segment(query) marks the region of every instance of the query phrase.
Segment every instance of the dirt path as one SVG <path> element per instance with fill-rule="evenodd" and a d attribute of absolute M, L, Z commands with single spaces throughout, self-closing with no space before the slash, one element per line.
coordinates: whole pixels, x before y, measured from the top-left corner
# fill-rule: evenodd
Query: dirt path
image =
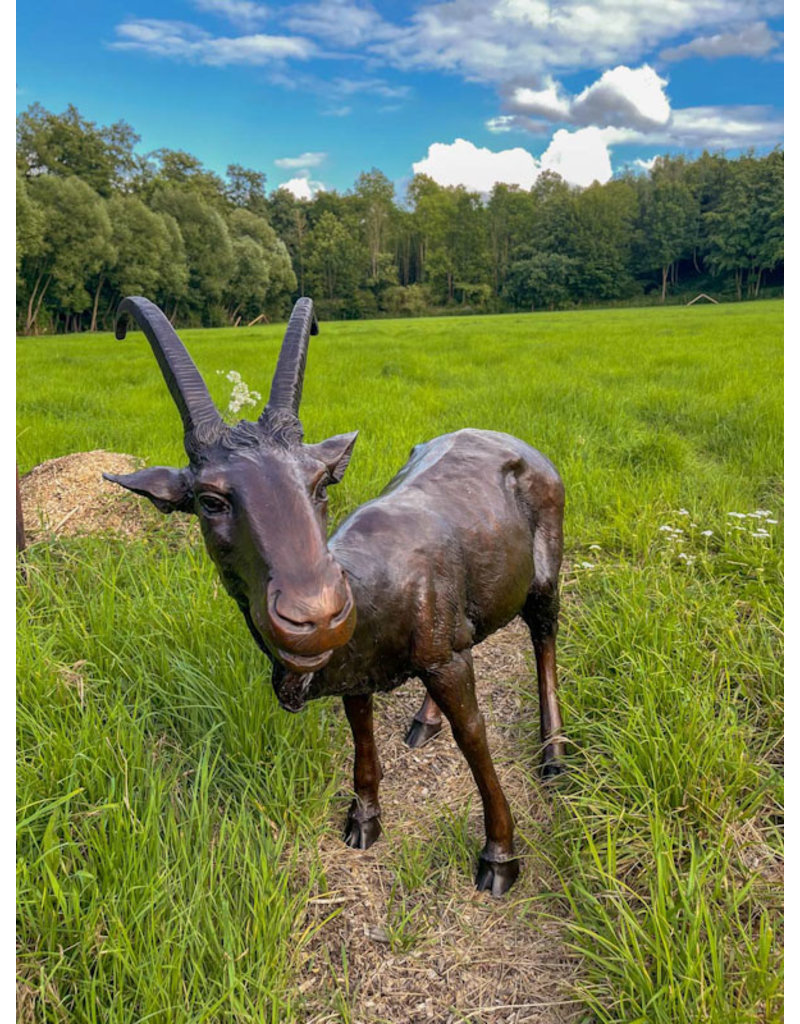
<path fill-rule="evenodd" d="M 558 1024 L 574 1020 L 577 1011 L 567 985 L 575 968 L 563 948 L 558 924 L 538 918 L 535 900 L 543 882 L 530 841 L 548 821 L 549 797 L 519 766 L 523 756 L 514 738 L 513 724 L 519 720 L 518 687 L 531 685 L 533 676 L 526 657 L 530 644 L 525 626 L 518 620 L 474 649 L 476 677 L 494 759 L 522 838 L 517 847 L 525 856 L 520 880 L 502 901 L 476 892 L 472 880 L 474 853 L 483 840 L 480 802 L 470 772 L 447 727 L 422 750 L 409 750 L 402 741 L 406 728 L 424 694 L 419 682 L 377 699 L 376 736 L 384 770 L 381 798 L 384 835 L 367 853 L 348 849 L 340 840 L 340 820 L 333 821 L 319 851 L 325 868 L 327 891 L 320 893 L 311 918 L 322 925 L 307 949 L 303 989 L 309 1004 L 308 1024 L 347 1021 L 358 1024 L 415 1024 L 421 1022 L 500 1024 Z M 441 863 L 449 859 L 456 843 L 461 867 L 442 872 Z M 419 874 L 427 875 L 409 895 L 409 879 L 419 882 Z M 339 815 L 343 819 L 347 801 L 344 793 Z"/>

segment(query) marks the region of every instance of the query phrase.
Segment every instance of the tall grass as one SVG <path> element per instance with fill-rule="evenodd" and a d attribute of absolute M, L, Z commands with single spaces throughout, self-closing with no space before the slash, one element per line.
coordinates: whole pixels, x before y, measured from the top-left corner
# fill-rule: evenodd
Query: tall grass
<path fill-rule="evenodd" d="M 765 1021 L 780 1016 L 782 490 L 781 303 L 324 325 L 309 354 L 302 418 L 310 441 L 357 427 L 362 432 L 348 474 L 331 495 L 335 520 L 378 491 L 418 441 L 467 425 L 508 431 L 532 442 L 557 464 L 567 488 L 566 567 L 559 660 L 571 772 L 552 792 L 553 821 L 527 837 L 529 857 L 545 858 L 552 884 L 541 905 L 569 922 L 569 940 L 581 957 L 581 998 L 597 1021 Z M 348 738 L 337 707 L 322 701 L 295 718 L 277 710 L 261 657 L 196 544 L 173 537 L 168 520 L 143 541 L 80 539 L 34 545 L 29 554 L 29 585 L 19 588 L 19 971 L 37 1020 L 304 1020 L 298 981 L 310 894 L 324 888 L 313 846 L 341 808 Z M 178 418 L 142 335 L 24 339 L 18 352 L 20 470 L 57 455 L 100 447 L 144 456 L 152 463 L 183 465 Z M 216 371 L 234 369 L 265 395 L 282 331 L 278 327 L 186 332 L 185 339 L 222 408 L 231 387 Z M 406 844 L 398 856 L 393 940 L 400 950 L 419 925 L 410 912 L 431 852 Z M 528 710 L 521 725 L 532 781 L 538 746 L 533 673 Z M 462 869 L 463 842 L 448 846 Z"/>

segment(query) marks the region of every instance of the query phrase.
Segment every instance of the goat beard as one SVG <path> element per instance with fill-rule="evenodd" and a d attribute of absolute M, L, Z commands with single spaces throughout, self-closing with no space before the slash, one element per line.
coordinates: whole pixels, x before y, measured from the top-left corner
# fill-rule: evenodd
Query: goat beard
<path fill-rule="evenodd" d="M 297 674 L 286 670 L 276 660 L 273 664 L 272 682 L 274 690 L 280 705 L 283 709 L 293 713 L 302 711 L 306 703 L 311 683 L 314 673 Z"/>

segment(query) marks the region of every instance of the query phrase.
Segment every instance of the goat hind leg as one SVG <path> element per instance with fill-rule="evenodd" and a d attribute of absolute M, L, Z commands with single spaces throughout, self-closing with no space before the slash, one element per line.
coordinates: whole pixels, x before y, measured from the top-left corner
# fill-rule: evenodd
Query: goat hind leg
<path fill-rule="evenodd" d="M 540 712 L 540 734 L 542 746 L 541 774 L 544 779 L 556 776 L 565 770 L 564 761 L 565 747 L 562 722 L 557 693 L 556 644 L 559 608 L 558 577 L 561 559 L 561 532 L 560 521 L 556 515 L 552 516 L 553 522 L 548 522 L 548 517 L 544 515 L 534 538 L 534 555 L 536 575 L 532 588 L 522 612 L 522 616 L 529 628 L 536 658 Z"/>
<path fill-rule="evenodd" d="M 424 701 L 412 720 L 405 737 L 405 744 L 411 748 L 419 748 L 425 745 L 441 731 L 442 725 L 442 712 L 430 694 L 426 694 Z"/>
<path fill-rule="evenodd" d="M 381 832 L 380 813 L 378 790 L 382 772 L 374 739 L 373 718 L 373 696 L 369 695 L 344 696 L 343 700 L 345 711 L 354 738 L 354 783 L 355 797 L 348 811 L 344 835 L 345 844 L 353 848 L 366 850 L 377 840 Z"/>
<path fill-rule="evenodd" d="M 482 798 L 486 836 L 486 844 L 479 857 L 476 886 L 480 890 L 489 890 L 493 896 L 500 896 L 512 886 L 519 873 L 519 862 L 513 852 L 513 823 L 508 803 L 502 790 L 489 752 L 484 721 L 477 705 L 471 651 L 455 652 L 450 663 L 425 674 L 424 681 L 431 696 L 450 721 L 454 737 L 469 765 Z"/>

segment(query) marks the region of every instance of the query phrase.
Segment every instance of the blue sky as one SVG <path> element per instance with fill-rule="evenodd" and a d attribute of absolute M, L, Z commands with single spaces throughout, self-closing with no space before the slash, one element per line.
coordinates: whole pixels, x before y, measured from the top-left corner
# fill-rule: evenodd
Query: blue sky
<path fill-rule="evenodd" d="M 783 140 L 783 7 L 772 0 L 434 0 L 412 3 L 341 0 L 263 4 L 250 0 L 78 0 L 72 3 L 31 0 L 17 10 L 17 105 L 20 110 L 36 101 L 59 113 L 71 102 L 88 118 L 103 124 L 124 118 L 141 136 L 141 152 L 163 147 L 187 150 L 220 174 L 230 162 L 266 171 L 269 190 L 287 182 L 297 194 L 312 194 L 317 188 L 349 189 L 360 171 L 378 167 L 402 189 L 415 171 L 425 171 L 444 184 L 462 183 L 485 193 L 497 179 L 529 186 L 543 169 L 554 169 L 577 185 L 604 180 L 625 167 L 643 168 L 660 152 L 768 150 Z"/>

